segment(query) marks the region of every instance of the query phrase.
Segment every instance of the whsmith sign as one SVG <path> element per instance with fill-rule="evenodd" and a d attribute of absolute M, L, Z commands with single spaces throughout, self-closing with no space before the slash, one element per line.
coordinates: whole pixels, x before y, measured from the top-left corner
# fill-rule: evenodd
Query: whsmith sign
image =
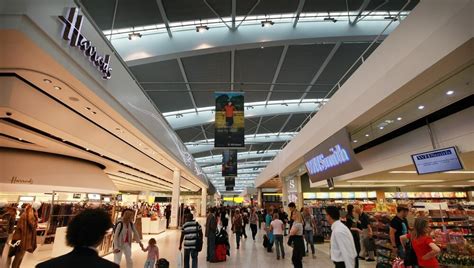
<path fill-rule="evenodd" d="M 355 159 L 355 155 L 351 146 L 349 136 L 346 129 L 342 129 L 335 134 L 327 139 L 304 156 L 306 166 L 310 180 L 314 183 L 314 182 L 326 180 L 334 177 L 359 170 L 363 169 L 362 168 L 358 161 Z"/>
<path fill-rule="evenodd" d="M 102 75 L 102 79 L 111 79 L 111 73 L 112 69 L 110 66 L 110 55 L 106 55 L 102 56 L 98 53 L 96 47 L 86 38 L 81 34 L 81 30 L 83 21 L 83 16 L 78 14 L 80 8 L 70 8 L 67 14 L 67 17 L 59 16 L 60 21 L 64 24 L 62 34 L 62 38 L 67 41 L 69 41 L 69 45 L 72 47 L 76 47 L 81 50 L 88 59 L 98 70 Z"/>

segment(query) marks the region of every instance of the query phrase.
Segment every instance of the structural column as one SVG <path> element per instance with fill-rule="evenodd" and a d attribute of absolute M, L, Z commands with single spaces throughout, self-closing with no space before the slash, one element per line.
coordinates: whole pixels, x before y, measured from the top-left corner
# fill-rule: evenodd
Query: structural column
<path fill-rule="evenodd" d="M 259 208 L 262 208 L 262 188 L 257 188 L 257 204 Z"/>
<path fill-rule="evenodd" d="M 207 190 L 206 188 L 202 188 L 201 199 L 201 216 L 204 217 L 206 216 L 207 202 Z"/>
<path fill-rule="evenodd" d="M 173 228 L 177 228 L 178 226 L 178 211 L 180 206 L 179 202 L 180 194 L 180 182 L 181 178 L 179 169 L 175 169 L 173 175 L 173 183 L 172 194 L 171 205 L 172 203 L 171 212 L 171 218 L 170 227 Z"/>

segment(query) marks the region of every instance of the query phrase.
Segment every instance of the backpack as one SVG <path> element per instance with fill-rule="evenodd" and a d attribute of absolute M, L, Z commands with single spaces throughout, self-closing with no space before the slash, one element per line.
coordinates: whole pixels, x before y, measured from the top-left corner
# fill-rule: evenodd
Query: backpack
<path fill-rule="evenodd" d="M 117 229 L 117 226 L 118 228 L 118 234 L 120 235 L 122 231 L 123 227 L 123 222 L 121 220 L 117 222 L 113 227 L 113 232 L 114 234 Z M 129 223 L 131 224 L 131 229 L 134 230 L 135 228 L 133 222 Z M 119 228 L 118 226 L 119 224 L 120 226 Z"/>

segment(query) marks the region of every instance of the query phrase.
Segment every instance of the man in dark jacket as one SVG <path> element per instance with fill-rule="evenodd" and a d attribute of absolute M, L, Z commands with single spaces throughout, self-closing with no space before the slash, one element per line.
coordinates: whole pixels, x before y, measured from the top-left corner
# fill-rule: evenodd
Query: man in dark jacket
<path fill-rule="evenodd" d="M 96 248 L 102 241 L 107 231 L 113 227 L 109 214 L 105 210 L 99 209 L 86 209 L 72 219 L 67 228 L 66 240 L 68 245 L 74 248 L 71 252 L 66 254 L 41 263 L 36 266 L 38 268 L 52 268 L 56 267 L 79 268 L 89 267 L 114 268 L 118 268 L 119 265 L 99 257 Z"/>
<path fill-rule="evenodd" d="M 213 208 L 210 208 L 209 213 L 207 217 L 205 229 L 205 235 L 207 238 L 207 261 L 213 261 L 214 259 L 215 247 L 215 243 L 217 227 L 217 220 L 215 216 L 215 208 L 211 207 Z"/>

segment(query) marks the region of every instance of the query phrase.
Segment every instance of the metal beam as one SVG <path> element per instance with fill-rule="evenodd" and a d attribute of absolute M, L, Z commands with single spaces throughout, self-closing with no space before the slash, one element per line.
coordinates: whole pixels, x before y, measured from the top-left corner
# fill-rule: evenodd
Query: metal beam
<path fill-rule="evenodd" d="M 112 40 L 113 32 L 115 24 L 116 15 L 118 7 L 118 0 L 115 0 L 114 11 L 112 19 L 112 23 L 109 37 L 109 41 L 111 41 Z"/>
<path fill-rule="evenodd" d="M 217 12 L 207 1 L 208 0 L 203 0 L 203 1 L 206 5 L 214 14 L 215 15 L 220 19 L 222 23 L 226 25 L 226 27 L 232 30 L 233 28 L 230 27 Z"/>
<path fill-rule="evenodd" d="M 316 82 L 320 76 L 324 71 L 326 67 L 332 59 L 335 54 L 342 43 L 343 42 L 337 42 L 332 49 L 328 55 L 325 60 L 316 73 L 313 77 L 309 85 L 308 86 L 300 99 L 300 103 L 301 103 Z"/>
<path fill-rule="evenodd" d="M 272 82 L 270 87 L 269 92 L 266 99 L 266 104 L 264 105 L 267 105 L 269 100 L 270 100 L 273 90 L 277 80 L 287 53 L 289 45 L 285 45 L 281 54 L 280 57 L 278 64 L 273 77 Z"/>
<path fill-rule="evenodd" d="M 371 0 L 364 0 L 360 7 L 359 7 L 356 17 L 354 21 L 349 20 L 350 25 L 355 25 L 358 21 L 363 12 L 369 4 Z"/>
<path fill-rule="evenodd" d="M 297 6 L 296 14 L 293 25 L 293 28 L 295 28 L 299 20 L 301 12 L 302 12 L 305 2 L 305 0 L 299 0 L 298 7 Z"/>
<path fill-rule="evenodd" d="M 257 0 L 257 1 L 251 9 L 245 16 L 244 18 L 235 29 L 236 31 L 240 26 L 253 11 L 259 4 L 261 0 Z"/>
<path fill-rule="evenodd" d="M 232 30 L 235 30 L 236 28 L 236 20 L 235 22 L 236 18 L 236 0 L 232 0 Z"/>
<path fill-rule="evenodd" d="M 188 91 L 189 95 L 196 113 L 198 113 L 197 106 L 195 102 L 194 96 L 193 95 L 192 90 L 188 82 L 188 79 L 186 74 L 185 71 L 181 58 L 177 58 L 178 63 L 183 79 L 186 83 L 186 87 Z"/>
<path fill-rule="evenodd" d="M 282 126 L 279 130 L 277 135 L 278 137 L 289 122 L 291 119 L 293 115 L 294 114 L 290 114 Z"/>
<path fill-rule="evenodd" d="M 171 30 L 169 25 L 169 21 L 166 14 L 165 9 L 163 5 L 162 0 L 156 0 L 160 13 L 161 16 L 164 24 L 165 24 L 166 29 L 170 38 L 172 38 L 172 35 Z"/>
<path fill-rule="evenodd" d="M 234 91 L 234 86 L 235 82 L 234 84 L 235 70 L 235 49 L 232 49 L 231 52 L 231 91 Z"/>

